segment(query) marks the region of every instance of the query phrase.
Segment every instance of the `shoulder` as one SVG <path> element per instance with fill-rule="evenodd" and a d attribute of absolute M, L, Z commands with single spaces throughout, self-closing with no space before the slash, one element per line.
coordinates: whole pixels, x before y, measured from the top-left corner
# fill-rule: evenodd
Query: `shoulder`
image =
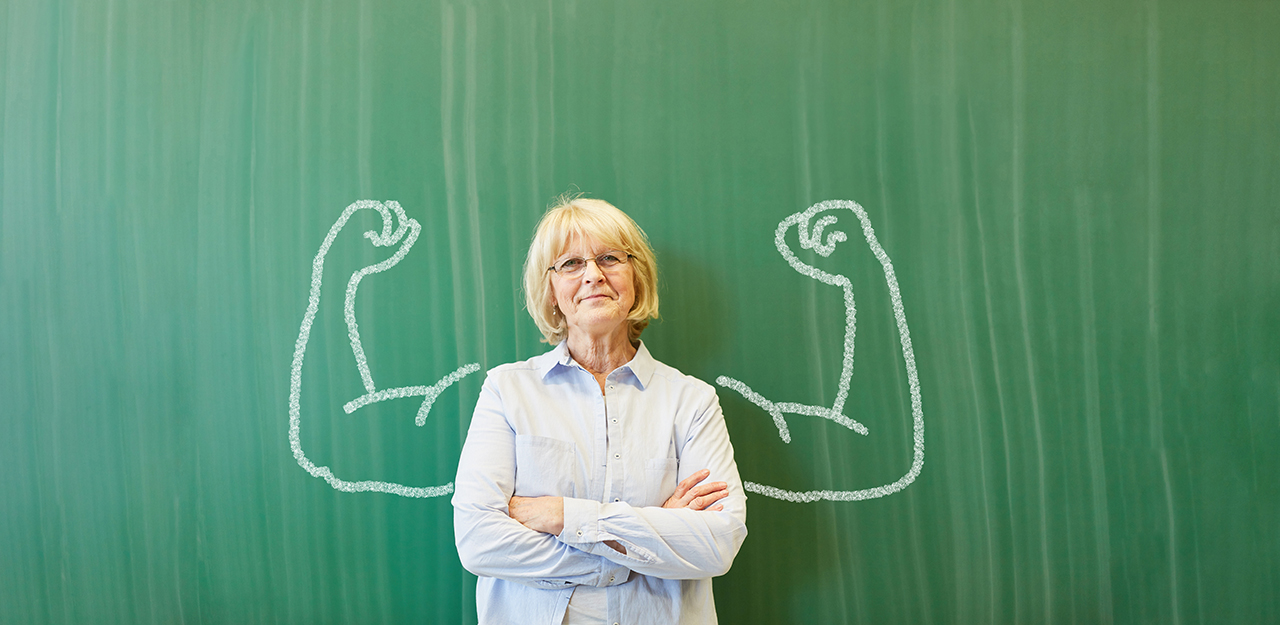
<path fill-rule="evenodd" d="M 669 390 L 681 396 L 687 401 L 700 404 L 718 403 L 716 389 L 710 384 L 696 377 L 686 374 L 671 366 L 654 359 L 654 367 L 651 383 L 659 383 L 667 386 Z"/>
<path fill-rule="evenodd" d="M 506 375 L 518 375 L 532 371 L 537 371 L 538 367 L 536 361 L 538 356 L 527 360 L 502 364 L 488 370 L 487 375 L 491 377 L 500 377 Z"/>
<path fill-rule="evenodd" d="M 488 370 L 487 375 L 487 382 L 495 383 L 512 380 L 527 379 L 539 379 L 554 366 L 558 358 L 558 349 L 553 349 L 549 351 L 524 360 L 499 365 Z"/>
<path fill-rule="evenodd" d="M 673 367 L 655 359 L 654 361 L 654 377 L 664 379 L 667 383 L 690 387 L 692 389 L 714 393 L 714 387 L 702 380 L 693 376 L 684 373 Z"/>

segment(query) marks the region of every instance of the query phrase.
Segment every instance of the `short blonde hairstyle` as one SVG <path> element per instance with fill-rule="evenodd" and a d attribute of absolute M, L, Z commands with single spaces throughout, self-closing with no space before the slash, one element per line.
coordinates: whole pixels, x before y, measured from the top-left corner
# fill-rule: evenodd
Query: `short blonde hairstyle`
<path fill-rule="evenodd" d="M 554 314 L 555 301 L 549 268 L 575 238 L 593 238 L 612 249 L 626 252 L 632 256 L 628 264 L 632 267 L 635 302 L 627 317 L 629 340 L 636 341 L 651 319 L 658 318 L 658 283 L 656 259 L 645 233 L 630 217 L 607 201 L 565 195 L 557 199 L 540 220 L 529 249 L 524 268 L 524 286 L 526 307 L 542 334 L 544 342 L 555 345 L 565 339 L 568 329 L 564 316 Z"/>

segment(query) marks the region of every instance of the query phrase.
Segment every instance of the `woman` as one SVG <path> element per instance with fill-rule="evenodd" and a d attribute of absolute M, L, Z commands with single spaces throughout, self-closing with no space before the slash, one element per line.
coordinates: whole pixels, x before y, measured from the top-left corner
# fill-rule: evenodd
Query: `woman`
<path fill-rule="evenodd" d="M 715 623 L 711 578 L 727 572 L 746 534 L 744 493 L 721 411 L 713 387 L 654 360 L 638 337 L 658 311 L 656 263 L 645 235 L 631 219 L 606 201 L 570 198 L 549 210 L 539 223 L 526 260 L 524 276 L 527 309 L 553 350 L 531 359 L 491 369 L 484 384 L 461 455 L 453 500 L 456 543 L 463 566 L 478 576 L 477 601 L 480 623 Z"/>

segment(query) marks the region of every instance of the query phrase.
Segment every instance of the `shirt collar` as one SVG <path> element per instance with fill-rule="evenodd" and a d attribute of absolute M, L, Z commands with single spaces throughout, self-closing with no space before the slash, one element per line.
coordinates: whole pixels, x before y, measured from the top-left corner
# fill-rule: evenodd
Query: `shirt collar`
<path fill-rule="evenodd" d="M 561 341 L 556 347 L 536 358 L 537 369 L 544 379 L 558 366 L 572 367 L 573 363 L 567 348 L 567 342 Z"/>
<path fill-rule="evenodd" d="M 648 386 L 656 368 L 656 361 L 651 355 L 644 343 L 640 341 L 637 352 L 631 361 L 619 368 L 630 372 L 640 385 L 642 389 Z M 561 341 L 555 348 L 537 357 L 537 369 L 544 379 L 558 367 L 577 367 L 570 354 L 567 347 L 567 341 Z"/>

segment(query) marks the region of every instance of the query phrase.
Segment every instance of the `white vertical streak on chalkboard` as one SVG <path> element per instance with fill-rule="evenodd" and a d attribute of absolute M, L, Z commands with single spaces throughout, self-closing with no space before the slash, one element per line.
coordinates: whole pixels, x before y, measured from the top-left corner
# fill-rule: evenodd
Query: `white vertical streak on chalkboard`
<path fill-rule="evenodd" d="M 374 76 L 376 66 L 372 8 L 370 0 L 361 0 L 358 5 L 357 48 L 357 158 L 359 193 L 361 197 L 373 197 L 372 172 L 374 153 L 372 143 Z M 387 530 L 385 507 L 375 506 L 369 509 L 372 523 L 371 531 L 354 541 L 357 548 L 366 548 L 370 540 L 375 545 L 386 544 Z M 364 576 L 378 590 L 388 589 L 386 550 L 372 548 L 368 556 L 373 570 Z M 372 424 L 369 452 L 376 457 L 386 457 L 379 421 Z M 372 596 L 362 592 L 360 598 L 351 605 L 361 612 L 370 613 L 370 607 L 380 600 L 385 601 L 385 591 Z M 371 298 L 365 298 L 365 317 L 372 316 Z M 420 410 L 414 423 L 421 424 L 427 415 Z M 406 248 L 412 245 L 412 239 L 407 238 Z M 402 225 L 405 216 L 399 215 Z M 375 334 L 378 326 L 373 326 Z"/>
<path fill-rule="evenodd" d="M 807 103 L 809 98 L 805 70 L 806 60 L 804 56 L 798 56 L 796 75 L 797 79 L 796 102 L 797 117 L 796 142 L 796 153 L 797 179 L 799 183 L 799 203 L 807 206 L 813 202 L 811 164 L 809 156 L 810 152 L 810 123 L 808 118 Z M 809 302 L 811 311 L 813 302 Z"/>
<path fill-rule="evenodd" d="M 56 504 L 56 523 L 51 523 L 55 510 L 48 511 L 48 521 L 41 524 L 43 534 L 49 534 L 57 538 L 57 553 L 47 559 L 57 558 L 58 580 L 46 575 L 46 595 L 50 600 L 57 594 L 63 603 L 60 613 L 52 609 L 46 614 L 61 614 L 67 621 L 75 620 L 77 613 L 74 591 L 83 584 L 73 562 L 76 549 L 72 528 L 77 490 L 74 483 L 74 471 L 69 462 L 75 455 L 62 453 L 72 445 L 64 399 L 73 397 L 66 383 L 67 362 L 75 358 L 75 344 L 66 342 L 66 328 L 60 327 L 64 312 L 63 306 L 70 298 L 61 292 L 53 278 L 62 269 L 56 257 L 47 257 L 40 265 L 41 300 L 40 313 L 32 312 L 43 320 L 41 329 L 48 354 L 46 366 L 51 373 L 49 390 L 51 398 L 35 412 L 50 415 L 48 441 L 52 467 L 48 481 Z M 17 152 L 36 165 L 27 171 L 39 172 L 27 180 L 9 180 L 9 184 L 21 189 L 17 198 L 5 197 L 6 205 L 38 205 L 49 200 L 46 189 L 47 173 L 39 167 L 46 164 L 43 132 L 46 127 L 48 110 L 40 105 L 45 103 L 45 77 L 39 74 L 49 63 L 44 37 L 47 25 L 34 22 L 57 17 L 25 15 L 20 12 L 14 23 L 27 25 L 31 30 L 14 37 L 6 56 L 18 67 L 7 67 L 6 80 L 16 76 L 14 83 L 35 86 L 34 93 L 6 95 L 6 118 L 24 121 L 4 127 L 6 143 L 22 146 Z M 57 234 L 65 234 L 63 221 L 71 217 L 58 215 L 47 228 Z M 19 171 L 19 161 L 7 164 Z M 63 349 L 72 353 L 68 359 Z M 44 12 L 47 7 L 35 7 Z"/>
<path fill-rule="evenodd" d="M 516 43 L 523 31 L 526 21 L 513 13 L 510 5 L 505 5 L 505 16 L 503 20 L 503 91 L 508 94 L 503 103 L 503 126 L 504 130 L 502 152 L 510 156 L 512 162 L 504 167 L 506 190 L 505 196 L 507 205 L 503 210 L 506 223 L 519 224 L 526 208 L 537 205 L 523 202 L 519 190 L 521 189 L 516 164 L 520 161 L 517 149 L 516 128 L 526 129 L 517 113 L 518 107 L 515 71 L 518 65 L 524 71 L 523 59 L 517 56 Z M 506 262 L 501 273 L 510 285 L 521 285 L 522 267 L 518 262 Z M 511 228 L 507 234 L 507 248 L 515 250 L 520 249 L 525 241 L 519 228 Z M 514 342 L 518 344 L 524 320 L 520 314 L 513 314 L 508 317 L 513 337 L 518 337 Z M 488 352 L 482 352 L 482 362 L 490 362 Z M 518 292 L 514 299 L 519 303 L 520 297 Z M 487 348 L 487 339 L 482 339 Z"/>
<path fill-rule="evenodd" d="M 1159 454 L 1163 484 L 1165 491 L 1166 508 L 1169 519 L 1169 557 L 1170 585 L 1171 591 L 1170 595 L 1171 607 L 1173 617 L 1172 622 L 1176 624 L 1180 622 L 1178 590 L 1178 577 L 1176 543 L 1177 526 L 1175 520 L 1175 514 L 1172 493 L 1172 485 L 1169 471 L 1166 446 L 1162 444 L 1159 449 Z"/>
<path fill-rule="evenodd" d="M 311 19 L 312 6 L 310 0 L 303 2 L 298 20 L 299 28 L 297 53 L 298 65 L 298 89 L 296 121 L 298 182 L 296 211 L 301 216 L 306 215 L 308 180 L 308 142 L 307 123 L 310 57 Z M 297 566 L 292 558 L 283 557 L 285 577 L 280 582 L 283 587 L 307 579 L 306 567 Z M 295 595 L 299 593 L 285 593 L 287 597 L 284 615 L 286 621 L 296 621 L 303 612 L 300 606 L 305 604 L 305 600 Z M 302 235 L 306 228 L 298 227 L 296 231 L 293 249 L 305 249 Z M 286 525 L 284 535 L 295 541 L 294 534 Z M 286 551 L 293 549 L 296 542 L 287 545 Z"/>
<path fill-rule="evenodd" d="M 556 37 L 556 17 L 554 7 L 554 0 L 547 0 L 547 49 L 546 53 L 547 61 L 547 123 L 548 133 L 545 150 L 548 169 L 539 179 L 548 180 L 555 180 L 555 139 L 556 135 L 555 102 L 555 78 L 556 61 L 555 57 Z M 533 56 L 537 58 L 537 53 Z"/>
<path fill-rule="evenodd" d="M 460 250 L 457 216 L 458 196 L 456 150 L 454 143 L 455 123 L 455 71 L 456 19 L 454 6 L 447 2 L 441 4 L 441 82 L 440 86 L 441 138 L 443 173 L 446 200 L 444 210 L 449 246 L 449 259 L 459 258 Z M 465 314 L 462 284 L 464 280 L 458 275 L 460 263 L 453 263 L 451 284 L 454 331 L 452 337 L 455 350 L 461 353 L 463 346 L 464 328 L 461 324 Z"/>
<path fill-rule="evenodd" d="M 447 218 L 455 204 L 455 186 L 453 182 L 453 175 L 456 169 L 454 161 L 453 141 L 454 63 L 454 11 L 452 5 L 446 2 L 441 4 L 441 30 L 440 37 L 441 59 L 440 98 L 441 130 L 441 150 L 446 197 L 445 213 Z M 455 251 L 451 241 L 451 252 Z"/>
<path fill-rule="evenodd" d="M 1153 446 L 1161 444 L 1163 437 L 1162 386 L 1159 369 L 1159 323 L 1157 305 L 1158 298 L 1160 239 L 1160 169 L 1159 86 L 1158 80 L 1159 64 L 1158 18 L 1156 0 L 1149 0 L 1148 5 L 1146 64 L 1147 81 L 1146 88 L 1147 142 L 1146 150 L 1147 168 L 1147 224 L 1148 228 L 1147 283 L 1148 324 L 1147 331 L 1147 360 L 1148 402 L 1152 442 Z"/>
<path fill-rule="evenodd" d="M 990 490 L 991 480 L 989 473 L 984 425 L 987 415 L 978 378 L 979 363 L 974 358 L 974 348 L 979 341 L 971 316 L 970 299 L 965 295 L 973 292 L 969 285 L 972 281 L 967 260 L 958 259 L 957 265 L 960 271 L 959 289 L 960 305 L 965 336 L 964 342 L 970 388 L 973 396 L 974 424 L 978 454 L 977 459 L 982 497 L 982 525 L 985 531 L 985 543 L 987 574 L 987 623 L 996 623 L 997 598 L 1001 580 L 996 568 L 992 502 Z M 946 110 L 952 145 L 948 151 L 952 159 L 950 196 L 956 208 L 956 226 L 953 230 L 959 236 L 959 251 L 973 249 L 965 224 L 963 205 L 961 138 L 959 114 L 959 74 L 961 65 L 957 53 L 957 19 L 956 0 L 949 0 L 948 5 L 946 58 L 951 62 L 948 68 Z M 969 136 L 970 145 L 975 139 Z"/>
<path fill-rule="evenodd" d="M 980 384 L 977 375 L 979 365 L 974 357 L 973 346 L 978 340 L 972 328 L 968 302 L 963 302 L 959 306 L 966 335 L 964 343 L 968 366 L 969 382 L 973 397 L 974 421 L 975 426 L 982 499 L 983 522 L 986 532 L 986 546 L 988 575 L 988 622 L 996 623 L 996 591 L 998 584 L 994 555 L 994 544 L 990 496 L 988 487 L 989 479 L 987 472 L 987 454 L 983 424 L 985 411 L 981 398 Z M 956 265 L 960 270 L 959 285 L 962 293 L 968 293 L 968 272 L 964 269 L 965 263 L 957 261 Z M 968 248 L 966 239 L 963 235 L 964 227 L 957 227 L 956 231 L 961 234 L 961 250 Z M 962 219 L 958 218 L 957 222 L 962 224 Z"/>
<path fill-rule="evenodd" d="M 809 96 L 806 78 L 806 61 L 803 51 L 798 51 L 796 58 L 797 87 L 795 100 L 796 114 L 795 147 L 797 173 L 799 204 L 806 205 L 812 202 L 811 164 L 809 158 L 811 138 L 807 107 Z M 812 378 L 815 394 L 821 398 L 827 395 L 825 383 L 827 376 L 824 368 L 823 349 L 825 342 L 822 336 L 817 297 L 817 283 L 806 281 L 803 291 L 803 300 L 805 340 L 808 346 L 804 351 L 809 357 L 809 365 L 814 373 Z M 816 440 L 810 441 L 812 454 L 816 455 L 822 452 L 823 441 Z M 782 416 L 774 414 L 775 426 Z M 790 442 L 789 430 L 782 440 Z M 801 36 L 806 41 L 810 38 Z M 831 477 L 829 473 L 825 477 Z"/>
<path fill-rule="evenodd" d="M 62 140 L 63 112 L 63 78 L 68 72 L 64 69 L 63 50 L 67 43 L 64 39 L 64 29 L 59 22 L 57 44 L 55 48 L 55 66 L 58 75 L 53 79 L 54 92 L 54 107 L 53 140 L 54 146 L 53 155 L 54 207 L 56 214 L 62 215 L 63 210 L 63 193 Z"/>
<path fill-rule="evenodd" d="M 944 196 L 953 213 L 949 216 L 954 226 L 948 230 L 954 255 L 949 262 L 956 308 L 960 314 L 960 324 L 963 340 L 957 341 L 964 349 L 964 364 L 972 397 L 972 414 L 973 438 L 976 449 L 976 466 L 981 496 L 981 526 L 985 538 L 982 548 L 986 554 L 986 619 L 981 619 L 976 596 L 973 611 L 968 613 L 961 606 L 952 617 L 977 623 L 983 620 L 993 623 L 997 581 L 995 576 L 987 456 L 983 426 L 984 411 L 979 388 L 973 347 L 976 341 L 968 294 L 972 292 L 970 274 L 965 252 L 971 249 L 965 224 L 963 193 L 960 179 L 961 155 L 958 107 L 958 65 L 956 39 L 956 0 L 948 0 L 945 5 L 943 43 L 941 116 L 944 129 L 942 137 L 943 155 L 951 165 L 945 169 Z M 969 578 L 967 569 L 956 561 L 953 591 L 957 597 L 975 595 L 967 590 L 976 579 Z M 954 515 L 969 519 L 968 515 L 957 509 L 966 498 L 955 492 L 952 506 Z M 968 528 L 952 527 L 958 537 Z"/>
<path fill-rule="evenodd" d="M 953 207 L 955 227 L 951 228 L 952 237 L 955 242 L 956 255 L 951 264 L 958 287 L 957 296 L 964 338 L 960 343 L 964 346 L 969 387 L 972 394 L 973 422 L 981 496 L 981 526 L 985 531 L 987 606 L 986 622 L 996 623 L 995 616 L 999 578 L 996 573 L 989 474 L 987 464 L 986 436 L 983 426 L 986 414 L 977 374 L 979 365 L 974 356 L 974 347 L 978 341 L 973 325 L 968 294 L 973 292 L 969 267 L 965 259 L 965 251 L 972 249 L 965 224 L 963 194 L 960 169 L 962 165 L 958 107 L 959 103 L 958 82 L 959 63 L 956 47 L 956 0 L 948 0 L 946 7 L 945 54 L 944 93 L 942 113 L 946 126 L 945 141 L 946 156 L 952 162 L 946 173 L 946 196 Z M 957 597 L 965 594 L 961 585 L 969 582 L 957 562 L 956 589 Z M 969 616 L 961 612 L 955 615 L 957 619 L 971 618 L 974 623 L 979 622 L 979 615 L 976 611 Z"/>
<path fill-rule="evenodd" d="M 373 197 L 371 165 L 372 155 L 371 145 L 372 107 L 372 63 L 370 58 L 373 39 L 369 3 L 363 0 L 358 6 L 356 47 L 357 51 L 356 138 L 357 145 L 356 154 L 359 195 L 363 197 Z"/>
<path fill-rule="evenodd" d="M 531 21 L 528 31 L 528 46 L 525 52 L 530 66 L 528 71 L 529 77 L 529 116 L 528 123 L 530 135 L 529 144 L 529 165 L 528 174 L 529 194 L 530 206 L 538 206 L 539 202 L 546 201 L 540 197 L 539 173 L 538 169 L 539 161 L 538 157 L 540 146 L 540 119 L 539 94 L 538 90 L 540 71 L 540 56 L 538 52 L 538 16 L 535 11 L 531 17 Z"/>
<path fill-rule="evenodd" d="M 302 7 L 300 40 L 298 49 L 299 75 L 298 99 L 296 131 L 298 140 L 297 162 L 298 170 L 298 215 L 306 215 L 305 209 L 308 205 L 308 161 L 309 153 L 307 125 L 310 54 L 310 12 L 311 6 L 310 2 L 305 2 Z M 297 248 L 303 249 L 307 246 L 303 241 L 304 228 L 296 228 Z"/>
<path fill-rule="evenodd" d="M 1011 448 L 1007 414 L 998 347 L 996 340 L 997 331 L 993 313 L 991 278 L 987 260 L 988 250 L 983 223 L 980 179 L 978 173 L 979 154 L 977 141 L 978 137 L 974 120 L 971 101 L 967 103 L 972 155 L 971 162 L 974 209 L 982 271 L 982 284 L 987 323 L 988 346 L 991 354 L 993 375 L 1000 418 L 1002 439 L 1002 455 L 1005 465 L 1006 505 L 1008 509 L 1011 532 L 1017 525 L 1013 509 L 1014 500 L 1012 483 Z M 1013 588 L 1014 612 L 1016 620 L 1022 598 L 1019 588 L 1020 576 L 1014 574 L 1011 578 Z M 1018 566 L 1019 542 L 1011 536 L 1012 566 Z"/>
<path fill-rule="evenodd" d="M 875 101 L 876 155 L 876 179 L 878 187 L 879 199 L 884 215 L 882 226 L 887 228 L 891 222 L 892 208 L 888 195 L 888 190 L 885 176 L 887 144 L 885 110 L 887 106 L 885 102 L 887 65 L 891 56 L 887 42 L 890 36 L 890 28 L 886 18 L 886 1 L 877 2 L 876 37 Z"/>
<path fill-rule="evenodd" d="M 1114 620 L 1110 569 L 1111 551 L 1109 530 L 1110 516 L 1107 498 L 1105 457 L 1103 451 L 1097 345 L 1096 305 L 1094 298 L 1091 214 L 1093 206 L 1077 200 L 1076 207 L 1079 246 L 1080 300 L 1082 319 L 1082 369 L 1084 380 L 1083 396 L 1086 426 L 1086 444 L 1090 477 L 1097 563 L 1098 597 L 1097 608 L 1093 614 L 1098 623 L 1110 623 Z"/>
<path fill-rule="evenodd" d="M 516 207 L 522 204 L 515 198 L 519 188 L 514 166 L 519 160 L 514 148 L 516 144 L 515 129 L 518 122 L 514 95 L 516 82 L 514 76 L 517 59 L 514 53 L 516 34 L 513 24 L 518 18 L 512 14 L 512 7 L 504 4 L 504 17 L 499 21 L 501 28 L 497 30 L 501 39 L 501 61 L 494 60 L 502 69 L 501 92 L 509 95 L 503 99 L 501 119 L 502 131 L 501 152 L 508 156 L 510 162 L 504 164 L 502 182 L 505 186 L 505 192 L 501 195 L 506 199 L 501 218 L 510 223 L 519 223 Z M 519 284 L 520 269 L 512 261 L 501 264 L 498 275 L 509 284 Z M 514 235 L 517 228 L 507 232 L 508 239 L 504 245 L 509 249 L 517 249 Z M 512 325 L 513 336 L 519 336 L 519 325 Z M 519 315 L 512 315 L 506 320 L 515 322 Z M 488 357 L 486 353 L 483 357 L 488 362 Z"/>
<path fill-rule="evenodd" d="M 912 94 L 913 106 L 913 118 L 919 119 L 921 111 L 929 110 L 932 103 L 926 104 L 921 98 L 923 93 L 936 89 L 935 82 L 939 79 L 925 70 L 925 47 L 932 48 L 934 35 L 922 35 L 920 29 L 914 27 L 909 30 L 910 57 L 912 61 L 910 67 L 911 84 L 909 88 Z M 910 567 L 915 578 L 915 587 L 922 596 L 934 596 L 935 592 L 932 587 L 929 572 L 935 565 L 925 554 L 922 546 L 925 542 L 928 531 L 922 531 L 921 508 L 926 507 L 916 497 L 906 498 L 905 503 L 909 512 L 912 562 Z M 920 605 L 921 616 L 915 618 L 916 622 L 932 625 L 935 621 L 934 612 Z M 903 367 L 893 367 L 895 388 L 903 388 Z M 937 147 L 924 148 L 915 150 L 917 166 L 921 164 L 927 153 L 936 151 Z M 903 395 L 899 392 L 895 397 L 900 414 L 906 414 L 909 410 L 903 402 Z M 923 190 L 925 183 L 919 182 L 917 188 Z M 887 226 L 890 222 L 886 221 L 882 232 L 887 232 Z M 931 111 L 925 115 L 937 114 Z"/>
<path fill-rule="evenodd" d="M 480 331 L 470 334 L 477 336 L 480 343 L 479 352 L 482 356 L 487 354 L 484 328 L 487 327 L 484 277 L 486 272 L 483 253 L 478 191 L 477 134 L 477 86 L 476 77 L 478 73 L 476 60 L 477 22 L 475 6 L 467 3 L 466 12 L 465 73 L 466 79 L 463 101 L 463 155 L 466 166 L 465 176 L 466 186 L 466 205 L 470 233 L 472 262 L 468 263 L 473 277 L 468 282 L 475 297 L 467 299 L 474 302 L 473 309 Z"/>
<path fill-rule="evenodd" d="M 1146 41 L 1147 187 L 1148 247 L 1148 273 L 1147 278 L 1148 322 L 1146 354 L 1148 391 L 1148 404 L 1152 441 L 1159 451 L 1168 519 L 1168 543 L 1171 622 L 1176 625 L 1181 622 L 1178 591 L 1177 527 L 1171 480 L 1169 475 L 1163 425 L 1162 382 L 1160 374 L 1159 321 L 1157 306 L 1160 276 L 1159 272 L 1161 183 L 1160 172 L 1161 145 L 1159 109 L 1160 94 L 1159 75 L 1160 70 L 1159 57 L 1160 52 L 1158 0 L 1149 0 L 1147 7 Z"/>
<path fill-rule="evenodd" d="M 248 126 L 249 152 L 246 176 L 247 184 L 247 221 L 244 235 L 248 249 L 247 261 L 250 265 L 248 273 L 251 291 L 256 293 L 259 273 L 253 265 L 257 250 L 256 223 L 257 214 L 256 207 L 257 184 L 256 175 L 258 134 L 259 98 L 259 67 L 266 67 L 269 75 L 271 46 L 270 39 L 272 30 L 270 22 L 270 11 L 264 11 L 268 22 L 263 31 L 267 40 L 261 44 L 262 53 L 266 58 L 252 58 L 248 65 L 249 77 L 249 115 Z M 259 46 L 250 45 L 251 49 L 255 49 Z"/>
<path fill-rule="evenodd" d="M 112 125 L 107 122 L 115 119 L 115 107 L 114 80 L 107 79 L 102 82 L 104 92 L 101 122 L 103 129 L 102 173 L 103 179 L 103 192 L 105 197 L 115 197 L 115 176 L 109 175 L 111 165 L 115 157 Z M 115 0 L 109 0 L 106 5 L 104 46 L 102 66 L 102 76 L 110 76 L 114 61 L 115 52 L 112 44 L 114 40 Z"/>
<path fill-rule="evenodd" d="M 1044 613 L 1042 623 L 1052 623 L 1053 591 L 1048 542 L 1048 533 L 1045 455 L 1038 391 L 1038 386 L 1027 305 L 1028 292 L 1025 276 L 1025 257 L 1022 244 L 1023 231 L 1024 193 L 1023 185 L 1025 118 L 1025 54 L 1023 48 L 1024 27 L 1020 0 L 1011 2 L 1011 43 L 1012 139 L 1011 169 L 1013 230 L 1012 239 L 1023 347 L 1027 370 L 1027 379 L 1036 450 L 1041 556 Z"/>

